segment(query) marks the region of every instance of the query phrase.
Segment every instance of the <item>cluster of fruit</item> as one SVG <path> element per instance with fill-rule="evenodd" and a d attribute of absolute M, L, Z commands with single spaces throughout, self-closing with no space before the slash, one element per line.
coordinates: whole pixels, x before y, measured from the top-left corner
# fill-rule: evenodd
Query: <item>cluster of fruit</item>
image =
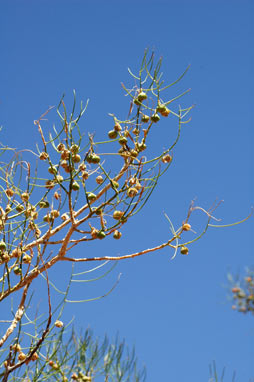
<path fill-rule="evenodd" d="M 234 305 L 232 305 L 232 309 L 236 310 L 243 313 L 251 312 L 254 313 L 254 279 L 252 276 L 249 276 L 245 277 L 245 284 L 243 288 L 242 288 L 238 286 L 234 286 L 231 290 L 233 294 L 233 298 L 235 301 Z"/>

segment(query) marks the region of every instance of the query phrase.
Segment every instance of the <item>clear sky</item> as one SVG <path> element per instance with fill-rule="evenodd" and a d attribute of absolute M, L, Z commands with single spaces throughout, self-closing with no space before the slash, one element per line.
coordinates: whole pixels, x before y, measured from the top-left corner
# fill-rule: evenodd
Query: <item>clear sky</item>
<path fill-rule="evenodd" d="M 225 201 L 215 213 L 225 224 L 239 220 L 248 215 L 253 204 L 253 35 L 253 0 L 138 1 L 34 0 L 0 0 L 0 34 L 1 60 L 0 83 L 1 142 L 17 148 L 33 147 L 40 138 L 33 123 L 50 105 L 57 105 L 62 94 L 66 92 L 66 100 L 71 102 L 72 88 L 76 90 L 79 99 L 90 99 L 88 110 L 80 126 L 102 138 L 112 127 L 112 121 L 107 113 L 112 112 L 124 118 L 130 105 L 119 83 L 131 81 L 126 68 L 137 69 L 146 47 L 163 57 L 163 71 L 165 80 L 172 82 L 191 64 L 190 70 L 176 89 L 172 88 L 172 93 L 191 88 L 190 94 L 181 100 L 181 106 L 195 104 L 191 123 L 184 127 L 181 140 L 174 152 L 174 161 L 168 173 L 164 175 L 146 207 L 125 227 L 122 240 L 112 243 L 112 239 L 94 246 L 74 248 L 75 254 L 86 253 L 111 255 L 128 253 L 156 245 L 167 240 L 170 233 L 164 210 L 178 226 L 184 219 L 190 203 L 195 197 L 198 205 L 208 209 L 217 198 Z M 130 346 L 135 345 L 139 361 L 147 367 L 147 381 L 198 382 L 208 381 L 208 366 L 214 359 L 219 370 L 226 366 L 226 381 L 230 380 L 235 369 L 238 381 L 247 381 L 254 376 L 254 318 L 233 312 L 228 297 L 227 273 L 243 273 L 246 266 L 254 266 L 253 251 L 253 218 L 246 223 L 230 228 L 209 230 L 203 239 L 192 245 L 188 256 L 179 255 L 171 262 L 169 249 L 136 259 L 119 263 L 109 277 L 93 285 L 80 284 L 71 291 L 71 298 L 75 299 L 95 297 L 108 291 L 121 271 L 121 281 L 111 295 L 101 300 L 84 304 L 69 304 L 63 316 L 66 321 L 75 315 L 75 324 L 78 328 L 90 326 L 98 335 L 119 333 Z M 167 125 L 154 139 L 157 146 L 164 147 Z M 61 285 L 63 272 L 60 266 L 56 276 L 56 285 Z M 203 222 L 203 216 L 198 214 L 193 223 L 193 228 Z M 58 123 L 54 109 L 49 119 Z M 176 119 L 168 128 L 177 130 Z"/>

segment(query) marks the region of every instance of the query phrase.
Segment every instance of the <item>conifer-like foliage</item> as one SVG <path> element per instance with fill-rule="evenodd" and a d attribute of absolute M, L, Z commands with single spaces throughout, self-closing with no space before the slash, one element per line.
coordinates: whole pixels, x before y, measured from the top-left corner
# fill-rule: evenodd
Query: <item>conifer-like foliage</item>
<path fill-rule="evenodd" d="M 173 83 L 165 84 L 161 71 L 161 59 L 156 63 L 153 56 L 146 51 L 137 75 L 129 71 L 134 84 L 130 89 L 123 84 L 123 88 L 129 99 L 125 119 L 112 113 L 112 129 L 105 133 L 105 140 L 97 142 L 93 134 L 83 133 L 86 128 L 81 128 L 87 107 L 82 104 L 77 112 L 75 91 L 73 104 L 70 111 L 62 98 L 56 110 L 59 119 L 48 134 L 47 115 L 55 111 L 50 109 L 34 122 L 38 130 L 40 142 L 37 146 L 37 154 L 34 148 L 21 152 L 4 145 L 1 146 L 0 265 L 0 299 L 1 309 L 0 358 L 1 366 L 0 373 L 2 380 L 61 381 L 77 380 L 82 381 L 100 380 L 109 381 L 140 381 L 145 373 L 138 371 L 134 354 L 129 354 L 124 358 L 124 344 L 118 341 L 109 345 L 107 340 L 101 343 L 93 339 L 88 331 L 81 339 L 73 333 L 69 341 L 64 342 L 63 334 L 66 329 L 60 319 L 72 281 L 72 277 L 60 303 L 56 307 L 52 301 L 52 290 L 57 288 L 49 273 L 56 263 L 63 262 L 79 267 L 84 263 L 95 263 L 93 270 L 105 264 L 144 255 L 165 248 L 171 249 L 173 259 L 178 253 L 188 255 L 190 243 L 201 238 L 208 228 L 215 205 L 208 211 L 191 204 L 181 226 L 175 228 L 170 219 L 166 216 L 172 234 L 154 248 L 145 248 L 136 252 L 114 256 L 101 255 L 96 257 L 91 252 L 85 256 L 73 257 L 72 250 L 75 246 L 85 247 L 86 242 L 98 240 L 121 240 L 122 227 L 146 205 L 160 178 L 174 162 L 173 150 L 178 142 L 183 126 L 189 122 L 189 113 L 193 107 L 182 108 L 177 106 L 179 98 L 183 97 L 188 91 L 167 99 L 167 91 L 182 79 L 187 70 Z M 155 156 L 151 156 L 153 144 L 149 134 L 161 124 L 167 124 L 175 128 L 175 138 L 165 147 L 168 137 L 161 137 L 161 148 Z M 34 289 L 41 278 L 45 284 L 39 283 L 41 297 L 47 304 L 47 317 L 38 311 L 32 320 L 28 317 L 27 311 Z M 185 235 L 187 231 L 192 231 L 190 222 L 191 214 L 196 210 L 202 211 L 207 218 L 207 223 L 201 233 L 190 232 L 187 241 Z M 13 305 L 10 311 L 6 309 L 13 296 Z"/>

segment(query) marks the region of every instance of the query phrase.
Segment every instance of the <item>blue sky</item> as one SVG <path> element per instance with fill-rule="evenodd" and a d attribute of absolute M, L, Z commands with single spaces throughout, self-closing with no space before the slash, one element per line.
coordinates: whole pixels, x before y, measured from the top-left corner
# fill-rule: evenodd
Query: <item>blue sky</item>
<path fill-rule="evenodd" d="M 33 148 L 39 137 L 33 122 L 51 105 L 57 105 L 62 94 L 66 93 L 66 103 L 72 103 L 72 89 L 76 89 L 78 99 L 90 99 L 88 110 L 80 126 L 102 138 L 112 127 L 109 111 L 125 118 L 129 104 L 119 83 L 130 83 L 127 68 L 137 69 L 146 47 L 163 57 L 163 71 L 165 80 L 172 82 L 191 64 L 189 72 L 172 93 L 191 88 L 191 92 L 181 102 L 182 106 L 196 105 L 192 112 L 192 122 L 184 127 L 181 140 L 174 152 L 174 161 L 167 174 L 163 176 L 148 205 L 126 226 L 122 240 L 115 242 L 110 241 L 73 250 L 77 257 L 83 250 L 95 256 L 102 253 L 108 255 L 130 253 L 168 240 L 169 228 L 163 214 L 164 210 L 178 226 L 184 219 L 191 200 L 195 198 L 198 205 L 208 209 L 216 198 L 225 200 L 215 214 L 224 224 L 240 220 L 249 214 L 253 201 L 253 10 L 253 1 L 182 1 L 64 1 L 2 1 L 0 3 L 0 27 L 1 63 L 0 80 L 1 142 L 17 148 Z M 232 312 L 228 297 L 226 274 L 243 272 L 247 265 L 253 266 L 253 218 L 246 223 L 230 228 L 209 230 L 204 238 L 191 246 L 189 256 L 178 255 L 172 262 L 168 249 L 133 260 L 121 262 L 107 279 L 93 286 L 82 284 L 72 290 L 72 299 L 94 297 L 108 290 L 121 271 L 122 275 L 119 285 L 107 298 L 92 303 L 67 305 L 64 315 L 67 322 L 74 314 L 76 326 L 86 328 L 89 324 L 97 335 L 102 335 L 106 332 L 112 336 L 118 332 L 130 346 L 135 345 L 140 363 L 147 365 L 148 381 L 163 380 L 180 382 L 208 380 L 208 366 L 215 359 L 219 370 L 226 366 L 226 380 L 230 380 L 233 370 L 237 372 L 237 381 L 246 381 L 254 377 L 253 355 L 254 318 Z M 156 147 L 164 148 L 167 129 L 178 129 L 176 120 L 154 137 Z M 61 286 L 63 269 L 59 266 L 56 276 L 56 284 Z M 203 222 L 203 216 L 198 214 L 193 221 L 193 228 Z M 54 109 L 49 120 L 58 122 Z"/>

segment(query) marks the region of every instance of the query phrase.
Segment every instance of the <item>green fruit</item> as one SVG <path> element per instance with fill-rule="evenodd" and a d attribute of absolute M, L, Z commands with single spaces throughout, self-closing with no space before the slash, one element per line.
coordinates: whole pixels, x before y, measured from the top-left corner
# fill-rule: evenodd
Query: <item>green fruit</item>
<path fill-rule="evenodd" d="M 99 231 L 97 234 L 97 238 L 101 240 L 105 238 L 106 236 L 105 232 L 103 231 Z"/>
<path fill-rule="evenodd" d="M 165 111 L 161 111 L 161 115 L 165 117 L 166 117 L 170 114 L 170 110 L 166 107 Z"/>
<path fill-rule="evenodd" d="M 73 154 L 77 154 L 79 150 L 79 146 L 75 144 L 73 144 L 70 149 Z"/>
<path fill-rule="evenodd" d="M 141 104 L 141 102 L 137 99 L 139 98 L 134 98 L 133 100 L 134 104 L 137 104 L 135 105 L 140 106 Z"/>
<path fill-rule="evenodd" d="M 29 264 L 30 264 L 32 259 L 31 256 L 30 256 L 27 254 L 26 253 L 23 257 L 22 261 L 24 262 L 22 263 Z"/>
<path fill-rule="evenodd" d="M 100 161 L 100 157 L 98 155 L 94 154 L 92 154 L 91 161 L 91 163 L 96 164 L 98 164 Z"/>
<path fill-rule="evenodd" d="M 49 223 L 53 220 L 52 219 L 48 213 L 47 216 L 46 214 L 43 218 L 43 221 Z"/>
<path fill-rule="evenodd" d="M 86 194 L 89 201 L 91 201 L 95 199 L 96 199 L 96 195 L 94 193 L 88 192 Z"/>
<path fill-rule="evenodd" d="M 137 195 L 138 191 L 136 188 L 132 187 L 128 189 L 127 192 L 127 196 L 133 198 L 131 197 L 135 197 Z"/>
<path fill-rule="evenodd" d="M 49 202 L 47 201 L 40 201 L 39 203 L 39 207 L 42 208 L 48 208 L 49 206 Z"/>
<path fill-rule="evenodd" d="M 182 246 L 181 249 L 181 254 L 186 255 L 188 255 L 189 251 L 189 250 L 186 246 Z"/>
<path fill-rule="evenodd" d="M 17 265 L 13 270 L 14 274 L 17 275 L 21 275 L 22 273 L 21 267 L 20 269 Z"/>
<path fill-rule="evenodd" d="M 119 188 L 119 183 L 115 181 L 112 181 L 112 188 L 116 189 Z"/>
<path fill-rule="evenodd" d="M 48 169 L 48 172 L 51 174 L 55 175 L 57 172 L 57 168 L 54 166 L 51 167 L 51 165 Z"/>
<path fill-rule="evenodd" d="M 148 115 L 143 115 L 141 120 L 144 124 L 145 123 L 149 122 L 150 118 Z"/>
<path fill-rule="evenodd" d="M 80 189 L 80 185 L 75 181 L 75 183 L 74 181 L 71 187 L 72 190 L 74 191 L 78 191 Z"/>
<path fill-rule="evenodd" d="M 25 192 L 21 194 L 21 199 L 25 202 L 27 202 L 29 199 L 29 194 Z"/>
<path fill-rule="evenodd" d="M 9 252 L 4 252 L 1 257 L 2 262 L 7 263 L 9 262 L 10 258 L 9 254 L 7 253 Z"/>
<path fill-rule="evenodd" d="M 108 133 L 108 137 L 111 139 L 116 139 L 118 135 L 117 131 L 113 130 L 110 130 Z"/>
<path fill-rule="evenodd" d="M 159 103 L 156 109 L 158 111 L 156 112 L 162 113 L 166 112 L 167 108 L 164 104 Z"/>
<path fill-rule="evenodd" d="M 3 251 L 6 249 L 6 244 L 2 239 L 0 242 L 0 250 Z"/>
<path fill-rule="evenodd" d="M 86 157 L 86 161 L 89 163 L 92 163 L 92 154 L 88 154 Z"/>
<path fill-rule="evenodd" d="M 147 99 L 147 94 L 145 92 L 141 91 L 138 96 L 138 98 L 137 96 L 138 101 L 142 101 L 146 99 Z"/>
<path fill-rule="evenodd" d="M 155 123 L 156 123 L 160 120 L 160 116 L 156 113 L 154 113 L 151 117 L 151 121 Z"/>
<path fill-rule="evenodd" d="M 126 137 L 121 137 L 119 138 L 119 142 L 121 145 L 125 145 L 127 142 L 128 141 Z"/>
<path fill-rule="evenodd" d="M 18 212 L 22 212 L 24 210 L 24 206 L 20 204 L 16 206 L 17 213 Z"/>
<path fill-rule="evenodd" d="M 124 212 L 122 211 L 116 210 L 115 212 L 114 210 L 113 217 L 114 219 L 119 220 L 121 219 L 124 214 Z"/>
<path fill-rule="evenodd" d="M 57 175 L 56 178 L 57 182 L 59 183 L 63 182 L 64 178 L 60 175 Z"/>
<path fill-rule="evenodd" d="M 136 150 L 132 149 L 131 150 L 130 152 L 132 157 L 136 158 L 138 156 L 138 152 Z"/>

